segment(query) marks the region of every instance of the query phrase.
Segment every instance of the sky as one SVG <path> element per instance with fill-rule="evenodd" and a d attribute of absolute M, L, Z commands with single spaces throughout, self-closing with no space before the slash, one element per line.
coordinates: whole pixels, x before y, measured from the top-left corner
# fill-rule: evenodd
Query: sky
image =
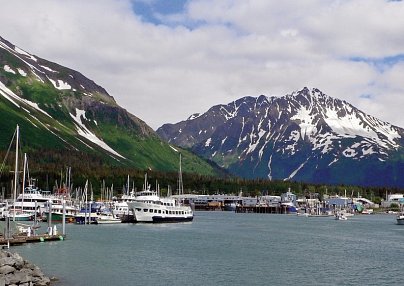
<path fill-rule="evenodd" d="M 244 96 L 282 96 L 307 87 L 317 88 L 330 96 L 345 100 L 366 113 L 404 128 L 403 107 L 404 103 L 404 1 L 370 0 L 174 0 L 0 0 L 0 36 L 30 53 L 79 71 L 106 89 L 120 105 L 155 129 L 166 123 L 174 123 L 184 120 L 194 113 L 203 113 L 216 104 L 226 104 Z"/>

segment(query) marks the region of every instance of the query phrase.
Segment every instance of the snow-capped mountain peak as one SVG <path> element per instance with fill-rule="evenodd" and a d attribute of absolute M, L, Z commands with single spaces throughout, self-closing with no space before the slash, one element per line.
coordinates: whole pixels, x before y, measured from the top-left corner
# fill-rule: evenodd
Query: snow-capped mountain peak
<path fill-rule="evenodd" d="M 206 157 L 231 170 L 236 174 L 248 177 L 266 177 L 286 180 L 308 178 L 318 181 L 323 181 L 322 177 L 311 177 L 321 170 L 327 170 L 327 177 L 337 166 L 346 166 L 347 162 L 371 162 L 375 164 L 392 160 L 402 151 L 404 133 L 402 129 L 366 114 L 345 101 L 324 94 L 318 88 L 306 88 L 281 97 L 269 97 L 262 95 L 258 97 L 247 96 L 234 101 L 226 105 L 218 105 L 211 108 L 204 114 L 176 124 L 165 124 L 157 130 L 158 134 L 171 143 L 191 148 L 197 153 Z"/>

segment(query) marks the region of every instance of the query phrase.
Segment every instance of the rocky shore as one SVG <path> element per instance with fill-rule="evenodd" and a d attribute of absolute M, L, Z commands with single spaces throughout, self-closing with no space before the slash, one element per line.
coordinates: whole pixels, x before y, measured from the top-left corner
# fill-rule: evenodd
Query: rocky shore
<path fill-rule="evenodd" d="M 45 286 L 50 285 L 51 280 L 47 276 L 46 277 L 38 267 L 31 263 L 25 260 L 17 253 L 13 253 L 6 251 L 0 250 L 0 286 L 4 286 L 8 285 L 12 286 L 16 285 L 31 286 Z"/>

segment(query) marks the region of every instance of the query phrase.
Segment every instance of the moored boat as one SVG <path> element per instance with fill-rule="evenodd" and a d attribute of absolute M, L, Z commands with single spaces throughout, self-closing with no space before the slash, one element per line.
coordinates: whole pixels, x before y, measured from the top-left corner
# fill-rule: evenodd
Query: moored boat
<path fill-rule="evenodd" d="M 190 205 L 184 205 L 181 199 L 176 199 L 171 196 L 170 187 L 168 192 L 170 196 L 164 197 L 160 197 L 158 191 L 152 191 L 147 182 L 147 176 L 145 176 L 145 182 L 142 192 L 135 193 L 135 200 L 127 203 L 134 216 L 134 220 L 137 222 L 161 223 L 166 222 L 188 222 L 193 220 L 193 212 Z M 178 182 L 178 195 L 183 195 L 182 173 L 181 160 L 181 153 L 180 155 L 179 173 Z"/>
<path fill-rule="evenodd" d="M 399 225 L 404 225 L 404 213 L 402 212 L 398 214 L 396 218 L 398 226 Z"/>
<path fill-rule="evenodd" d="M 99 224 L 112 224 L 121 223 L 121 219 L 116 217 L 111 213 L 105 213 L 103 214 L 99 214 L 96 218 L 96 223 Z"/>
<path fill-rule="evenodd" d="M 347 216 L 342 212 L 336 212 L 335 217 L 336 220 L 347 220 Z"/>
<path fill-rule="evenodd" d="M 75 217 L 79 211 L 77 207 L 75 206 L 74 205 L 72 200 L 68 198 L 66 198 L 66 199 L 56 195 L 55 195 L 51 197 L 50 203 L 47 204 L 46 209 L 43 213 L 43 220 L 47 220 L 49 217 L 49 208 L 51 208 L 51 213 L 52 215 L 51 220 L 57 222 L 61 222 L 63 219 L 63 211 L 65 214 L 65 221 L 68 222 L 73 222 L 75 221 Z"/>
<path fill-rule="evenodd" d="M 128 206 L 130 210 L 132 210 L 136 222 L 150 222 L 154 223 L 169 222 L 184 222 L 193 220 L 193 212 L 190 206 L 181 205 L 179 201 L 169 197 L 163 198 L 164 197 L 159 197 L 156 191 L 146 190 L 138 193 L 136 201 L 128 202 Z"/>
<path fill-rule="evenodd" d="M 35 216 L 29 213 L 17 211 L 16 212 L 12 211 L 11 210 L 8 214 L 9 217 L 14 221 L 29 221 L 33 220 L 34 217 Z"/>

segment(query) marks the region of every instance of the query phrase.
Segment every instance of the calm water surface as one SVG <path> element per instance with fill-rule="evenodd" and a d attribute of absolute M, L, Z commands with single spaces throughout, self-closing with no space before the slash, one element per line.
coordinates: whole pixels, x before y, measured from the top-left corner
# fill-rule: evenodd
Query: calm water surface
<path fill-rule="evenodd" d="M 395 225 L 395 217 L 390 215 L 366 215 L 352 217 L 347 221 L 337 221 L 332 218 L 311 218 L 288 215 L 260 214 L 238 214 L 231 212 L 196 212 L 193 223 L 168 224 L 70 225 L 66 226 L 68 239 L 63 241 L 32 244 L 11 248 L 27 259 L 41 267 L 48 276 L 57 276 L 60 280 L 58 285 L 295 285 L 404 285 L 402 274 L 404 270 L 404 226 Z"/>

